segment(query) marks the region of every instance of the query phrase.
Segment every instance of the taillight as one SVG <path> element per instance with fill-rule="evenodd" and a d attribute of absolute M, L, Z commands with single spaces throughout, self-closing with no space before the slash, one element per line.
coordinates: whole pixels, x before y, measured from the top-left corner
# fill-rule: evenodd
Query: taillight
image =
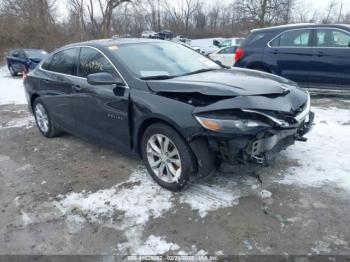
<path fill-rule="evenodd" d="M 238 48 L 235 53 L 235 61 L 238 61 L 244 54 L 244 50 L 242 48 Z"/>
<path fill-rule="evenodd" d="M 23 71 L 22 75 L 22 79 L 23 81 L 26 80 L 27 76 L 27 75 L 26 71 Z"/>

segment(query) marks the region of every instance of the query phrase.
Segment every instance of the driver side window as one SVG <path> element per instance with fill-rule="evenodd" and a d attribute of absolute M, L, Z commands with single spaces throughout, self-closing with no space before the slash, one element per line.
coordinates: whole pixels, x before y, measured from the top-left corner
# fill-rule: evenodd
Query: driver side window
<path fill-rule="evenodd" d="M 80 53 L 79 65 L 78 72 L 78 76 L 80 77 L 87 78 L 88 75 L 91 74 L 103 72 L 109 73 L 116 77 L 120 78 L 119 74 L 116 71 L 113 66 L 105 57 L 105 56 L 98 51 L 92 48 L 84 47 L 82 47 Z"/>

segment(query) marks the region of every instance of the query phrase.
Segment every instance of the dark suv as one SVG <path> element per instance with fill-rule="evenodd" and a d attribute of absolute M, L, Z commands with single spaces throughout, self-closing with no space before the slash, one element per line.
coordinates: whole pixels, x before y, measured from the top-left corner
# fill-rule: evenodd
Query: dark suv
<path fill-rule="evenodd" d="M 253 30 L 241 48 L 236 51 L 236 61 L 235 66 L 259 70 L 279 75 L 297 82 L 306 87 L 325 88 L 329 86 L 350 89 L 350 25 L 327 25 L 305 24 L 300 24 L 296 25 L 280 26 L 261 29 Z"/>

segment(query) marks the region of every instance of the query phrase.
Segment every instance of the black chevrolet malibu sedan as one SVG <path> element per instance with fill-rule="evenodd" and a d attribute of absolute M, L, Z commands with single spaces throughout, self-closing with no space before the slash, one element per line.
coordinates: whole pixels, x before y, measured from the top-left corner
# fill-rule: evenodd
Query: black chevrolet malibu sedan
<path fill-rule="evenodd" d="M 265 165 L 275 154 L 297 141 L 306 141 L 303 135 L 309 131 L 313 121 L 313 114 L 310 110 L 310 97 L 307 91 L 300 89 L 295 83 L 283 78 L 265 73 L 244 69 L 225 69 L 198 53 L 184 46 L 167 41 L 143 39 L 114 39 L 79 43 L 66 46 L 52 53 L 33 71 L 28 75 L 24 82 L 28 103 L 33 112 L 40 132 L 47 137 L 56 137 L 63 131 L 141 156 L 150 174 L 161 186 L 174 191 L 183 189 L 192 178 L 206 176 L 214 170 L 217 163 L 224 161 L 235 163 L 254 162 Z"/>

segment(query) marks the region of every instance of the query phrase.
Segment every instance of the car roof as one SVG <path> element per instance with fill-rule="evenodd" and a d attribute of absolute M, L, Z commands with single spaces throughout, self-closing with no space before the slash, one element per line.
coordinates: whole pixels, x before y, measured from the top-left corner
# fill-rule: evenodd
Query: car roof
<path fill-rule="evenodd" d="M 58 49 L 63 49 L 68 47 L 81 46 L 89 46 L 98 48 L 102 48 L 112 46 L 118 46 L 131 44 L 146 43 L 152 43 L 156 42 L 161 43 L 165 41 L 163 40 L 154 39 L 142 38 L 113 38 L 109 39 L 106 39 L 92 40 L 84 42 L 75 43 L 67 45 Z"/>
<path fill-rule="evenodd" d="M 15 51 L 42 51 L 45 49 L 38 49 L 24 48 L 16 48 L 11 50 L 12 52 Z"/>
<path fill-rule="evenodd" d="M 337 28 L 350 29 L 350 25 L 344 24 L 326 24 L 306 23 L 300 23 L 298 24 L 291 24 L 275 26 L 263 28 L 260 28 L 251 30 L 251 32 L 260 32 L 277 31 L 281 31 L 287 29 L 295 29 L 312 27 L 315 28 L 333 27 Z"/>

